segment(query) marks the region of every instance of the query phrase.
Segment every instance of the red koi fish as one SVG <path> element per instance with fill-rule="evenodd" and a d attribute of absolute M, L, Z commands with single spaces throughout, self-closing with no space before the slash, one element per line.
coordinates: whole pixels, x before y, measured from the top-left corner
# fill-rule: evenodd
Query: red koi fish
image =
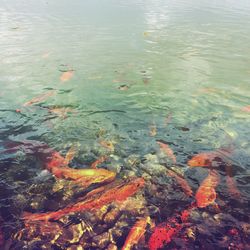
<path fill-rule="evenodd" d="M 23 219 L 29 221 L 40 221 L 57 220 L 66 215 L 72 214 L 76 212 L 82 212 L 87 210 L 92 211 L 110 203 L 115 202 L 120 202 L 124 201 L 129 197 L 135 194 L 140 188 L 144 186 L 144 178 L 134 178 L 129 181 L 125 183 L 120 181 L 111 183 L 108 188 L 104 189 L 103 192 L 99 192 L 83 201 L 77 202 L 76 204 L 66 207 L 63 209 L 54 212 L 42 213 L 29 214 L 25 213 L 22 218 Z"/>
<path fill-rule="evenodd" d="M 36 97 L 35 97 L 29 101 L 23 104 L 23 106 L 30 106 L 36 103 L 39 103 L 44 101 L 50 97 L 54 95 L 55 95 L 56 91 L 55 90 L 51 90 L 51 91 L 46 92 Z"/>
<path fill-rule="evenodd" d="M 206 207 L 214 203 L 216 199 L 216 193 L 215 189 L 217 186 L 219 182 L 220 178 L 218 172 L 214 170 L 210 170 L 208 175 L 203 181 L 197 191 L 195 196 L 196 200 L 197 207 L 202 208 Z"/>
<path fill-rule="evenodd" d="M 158 141 L 157 142 L 163 152 L 171 159 L 174 164 L 176 163 L 176 158 L 174 154 L 172 149 L 165 143 Z"/>
<path fill-rule="evenodd" d="M 230 148 L 228 149 L 218 149 L 218 150 L 201 153 L 198 154 L 194 156 L 188 161 L 188 165 L 191 167 L 217 167 L 222 162 L 231 162 L 229 158 L 232 152 L 232 149 Z"/>
<path fill-rule="evenodd" d="M 185 179 L 181 176 L 177 174 L 173 171 L 172 170 L 168 170 L 167 173 L 170 177 L 173 177 L 183 190 L 186 195 L 189 196 L 193 196 L 193 192 L 191 188 Z"/>
<path fill-rule="evenodd" d="M 146 228 L 148 223 L 150 224 L 150 218 L 148 215 L 146 218 L 142 218 L 135 223 L 135 224 L 130 231 L 122 248 L 122 250 L 128 250 L 132 249 L 134 245 L 138 244 L 139 241 L 145 233 L 146 232 Z"/>
<path fill-rule="evenodd" d="M 70 80 L 73 76 L 74 74 L 74 70 L 70 70 L 70 71 L 65 72 L 61 75 L 60 80 L 63 82 Z"/>
<path fill-rule="evenodd" d="M 96 169 L 99 164 L 101 164 L 107 160 L 109 158 L 106 156 L 102 156 L 99 158 L 91 164 L 91 168 L 92 168 Z"/>
<path fill-rule="evenodd" d="M 163 248 L 164 245 L 170 242 L 171 242 L 172 238 L 183 228 L 183 223 L 185 223 L 189 217 L 190 213 L 194 207 L 194 205 L 191 205 L 188 209 L 184 210 L 180 215 L 177 215 L 169 219 L 170 220 L 166 223 L 162 223 L 157 226 L 154 230 L 149 240 L 148 245 L 150 250 L 158 250 L 159 248 Z"/>
<path fill-rule="evenodd" d="M 51 171 L 53 168 L 57 168 L 60 167 L 65 166 L 65 159 L 59 152 L 55 151 L 53 151 L 50 156 L 49 158 L 50 160 L 45 164 L 47 171 L 48 169 L 51 173 Z"/>

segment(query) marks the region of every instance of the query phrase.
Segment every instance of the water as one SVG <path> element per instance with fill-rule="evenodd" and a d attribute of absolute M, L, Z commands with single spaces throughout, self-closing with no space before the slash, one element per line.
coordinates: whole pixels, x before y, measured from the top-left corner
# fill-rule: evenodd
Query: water
<path fill-rule="evenodd" d="M 183 229 L 166 248 L 193 248 L 198 246 L 202 249 L 245 249 L 249 235 L 249 129 L 250 115 L 246 107 L 250 106 L 250 36 L 250 2 L 245 0 L 201 1 L 159 1 L 124 1 L 118 0 L 54 1 L 0 0 L 0 87 L 0 131 L 1 199 L 2 229 L 5 240 L 5 249 L 38 248 L 31 244 L 32 236 L 17 238 L 16 233 L 24 227 L 20 217 L 23 211 L 40 212 L 56 210 L 74 202 L 72 197 L 62 203 L 62 197 L 40 191 L 35 196 L 29 188 L 31 184 L 51 190 L 58 181 L 49 175 L 40 175 L 44 167 L 35 149 L 28 151 L 26 147 L 11 152 L 7 150 L 30 140 L 45 144 L 64 155 L 73 143 L 79 145 L 79 152 L 69 166 L 75 168 L 85 168 L 102 155 L 109 154 L 109 160 L 104 164 L 109 170 L 117 171 L 117 179 L 131 175 L 142 176 L 149 175 L 143 193 L 147 210 L 156 224 L 167 221 L 170 216 L 185 209 L 195 199 L 183 197 L 183 191 L 159 170 L 163 166 L 172 167 L 183 174 L 194 192 L 208 173 L 208 169 L 187 167 L 187 161 L 196 153 L 230 147 L 230 159 L 233 177 L 241 193 L 241 199 L 235 199 L 230 196 L 225 181 L 225 166 L 218 169 L 221 179 L 217 192 L 220 212 L 211 211 L 210 207 L 196 210 L 201 219 Z M 123 228 L 120 237 L 114 236 L 117 246 L 121 248 L 131 226 L 139 216 L 144 216 L 145 212 L 134 215 L 130 225 Z M 166 141 L 173 151 L 177 160 L 176 165 L 160 150 L 157 140 Z M 153 198 L 151 186 L 169 188 L 168 196 Z M 32 105 L 22 105 L 35 97 L 54 90 L 54 94 Z M 49 239 L 43 240 L 49 249 L 66 249 L 70 243 L 50 243 Z M 231 230 L 233 226 L 233 220 L 239 234 L 233 236 L 225 230 L 223 239 L 214 235 L 224 228 Z M 232 217 L 219 223 L 206 222 L 216 214 Z M 190 237 L 184 242 L 185 230 L 196 230 L 195 239 Z M 68 81 L 59 80 L 63 73 L 70 70 L 74 73 Z M 87 249 L 99 249 L 90 238 L 86 236 Z M 47 197 L 45 202 L 36 207 L 31 205 L 39 197 Z M 147 241 L 153 230 L 148 228 L 146 238 L 140 246 L 147 249 Z M 100 145 L 102 141 L 111 143 L 115 150 L 110 150 Z M 68 108 L 63 114 L 52 112 L 52 108 Z M 159 211 L 154 213 L 150 210 L 156 203 Z M 199 224 L 205 224 L 207 232 L 201 230 Z M 54 207 L 45 204 L 56 199 Z M 160 174 L 149 172 L 155 167 Z M 98 231 L 92 222 L 94 233 Z M 122 217 L 121 221 L 128 221 Z M 204 243 L 206 237 L 210 238 Z"/>

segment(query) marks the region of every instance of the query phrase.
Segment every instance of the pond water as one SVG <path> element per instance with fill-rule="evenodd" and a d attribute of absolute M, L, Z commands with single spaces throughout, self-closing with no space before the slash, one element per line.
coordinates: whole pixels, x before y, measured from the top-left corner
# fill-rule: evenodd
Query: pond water
<path fill-rule="evenodd" d="M 145 236 L 136 235 L 132 243 L 126 249 L 249 249 L 250 240 L 250 183 L 250 79 L 250 1 L 217 0 L 144 0 L 84 0 L 67 1 L 63 0 L 0 0 L 0 213 L 0 248 L 9 249 L 121 249 L 136 221 L 150 217 L 150 222 L 140 227 Z M 67 158 L 69 162 L 62 168 L 87 169 L 98 159 L 98 167 L 116 173 L 116 179 L 108 184 L 98 180 L 88 187 L 79 185 L 74 177 L 56 173 L 49 166 L 55 152 Z M 89 197 L 87 192 L 103 186 L 111 200 L 93 208 L 66 214 L 60 219 L 53 218 L 45 222 L 24 219 L 23 212 L 29 212 L 35 214 L 61 210 Z M 122 201 L 116 201 L 112 194 L 112 183 L 122 181 L 124 185 L 135 177 L 144 177 L 145 185 Z M 209 185 L 205 192 L 216 192 L 216 200 L 207 206 L 199 205 L 197 190 L 203 185 Z M 206 154 L 200 156 L 206 167 L 197 166 L 189 159 L 200 153 Z M 168 223 L 175 224 L 176 232 L 171 236 L 167 230 Z M 191 212 L 187 219 L 178 218 L 173 222 L 185 210 Z M 186 184 L 190 187 L 192 194 L 187 195 Z M 103 199 L 94 195 L 92 200 Z"/>

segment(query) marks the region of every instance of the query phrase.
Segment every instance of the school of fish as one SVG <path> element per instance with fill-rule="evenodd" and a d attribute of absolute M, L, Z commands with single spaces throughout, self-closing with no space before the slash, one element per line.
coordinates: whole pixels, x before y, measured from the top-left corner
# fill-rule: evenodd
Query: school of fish
<path fill-rule="evenodd" d="M 136 177 L 123 180 L 115 179 L 117 174 L 103 168 L 98 168 L 98 166 L 107 160 L 108 156 L 102 156 L 92 163 L 88 169 L 75 169 L 68 166 L 78 152 L 78 148 L 74 145 L 70 147 L 64 158 L 59 152 L 52 149 L 47 149 L 48 154 L 45 159 L 44 166 L 47 170 L 57 178 L 62 179 L 67 179 L 85 187 L 98 183 L 103 185 L 88 193 L 80 200 L 61 209 L 53 212 L 37 213 L 30 213 L 24 212 L 22 218 L 25 222 L 58 220 L 62 217 L 79 212 L 87 211 L 92 212 L 108 204 L 123 202 L 129 197 L 134 195 L 144 186 L 145 182 L 143 178 Z M 213 152 L 203 152 L 193 156 L 188 162 L 189 167 L 202 167 L 208 168 L 208 176 L 201 182 L 194 196 L 193 190 L 185 179 L 180 173 L 177 173 L 169 168 L 165 174 L 174 179 L 188 197 L 194 197 L 195 201 L 186 209 L 170 218 L 165 222 L 155 226 L 154 227 L 150 216 L 139 218 L 131 229 L 123 245 L 122 250 L 128 250 L 133 249 L 133 246 L 137 245 L 143 237 L 150 225 L 152 232 L 147 243 L 150 250 L 156 250 L 161 248 L 168 244 L 180 231 L 188 220 L 191 211 L 196 208 L 204 208 L 210 205 L 216 204 L 216 200 L 217 196 L 216 189 L 220 181 L 220 175 L 216 168 L 221 160 L 225 160 L 221 154 L 221 150 L 217 150 Z M 240 193 L 231 174 L 231 169 L 227 167 L 227 172 L 226 181 L 228 185 L 228 189 L 238 197 L 240 197 Z M 160 148 L 173 163 L 176 163 L 176 158 L 170 146 L 163 142 L 157 141 Z M 27 142 L 28 147 L 31 147 L 32 143 Z M 106 143 L 99 143 L 103 146 L 106 147 Z"/>
<path fill-rule="evenodd" d="M 101 156 L 92 163 L 89 168 L 80 169 L 76 169 L 69 166 L 79 150 L 77 146 L 73 145 L 68 151 L 64 158 L 59 152 L 49 148 L 46 148 L 47 153 L 45 158 L 41 157 L 44 162 L 44 167 L 56 178 L 69 180 L 82 187 L 86 188 L 94 184 L 102 185 L 88 193 L 81 199 L 59 210 L 53 212 L 37 213 L 30 213 L 24 212 L 21 218 L 27 222 L 32 221 L 43 221 L 58 220 L 62 217 L 79 212 L 89 211 L 92 212 L 106 205 L 113 203 L 119 203 L 124 201 L 129 197 L 135 195 L 145 184 L 144 179 L 140 177 L 129 178 L 125 180 L 116 179 L 116 174 L 104 168 L 98 168 L 99 165 L 103 163 L 108 159 L 108 155 Z M 192 210 L 196 208 L 204 208 L 211 205 L 216 204 L 217 193 L 216 190 L 220 182 L 220 176 L 218 169 L 223 163 L 226 167 L 226 183 L 230 194 L 237 198 L 242 197 L 231 172 L 231 163 L 230 156 L 232 152 L 232 147 L 206 152 L 202 152 L 193 156 L 186 164 L 191 168 L 200 167 L 208 169 L 207 177 L 201 182 L 195 194 L 189 184 L 182 175 L 170 169 L 166 170 L 166 175 L 173 179 L 180 187 L 186 196 L 195 198 L 195 202 L 181 212 L 176 214 L 165 222 L 154 226 L 150 217 L 139 218 L 129 232 L 121 250 L 129 250 L 139 243 L 147 231 L 147 227 L 150 226 L 152 232 L 148 241 L 148 249 L 155 250 L 162 248 L 170 242 L 174 236 L 178 234 L 183 227 L 184 223 L 188 221 L 189 216 Z M 168 143 L 162 140 L 156 140 L 156 143 L 159 147 L 161 153 L 166 155 L 173 165 L 177 163 L 176 156 Z M 23 104 L 23 107 L 31 106 L 42 102 L 56 94 L 56 91 L 51 90 L 38 96 Z M 112 141 L 100 140 L 99 144 L 111 153 L 114 151 L 114 145 Z M 69 80 L 73 77 L 74 70 L 63 73 L 60 79 L 62 83 Z M 65 118 L 69 109 L 56 109 L 49 109 L 60 116 Z M 150 126 L 149 136 L 157 136 L 157 129 L 155 123 Z M 166 119 L 165 123 L 168 124 L 172 118 L 170 113 Z M 249 112 L 249 106 L 245 106 L 241 111 Z M 0 231 L 0 244 L 4 240 Z M 31 144 L 30 149 L 35 145 Z"/>

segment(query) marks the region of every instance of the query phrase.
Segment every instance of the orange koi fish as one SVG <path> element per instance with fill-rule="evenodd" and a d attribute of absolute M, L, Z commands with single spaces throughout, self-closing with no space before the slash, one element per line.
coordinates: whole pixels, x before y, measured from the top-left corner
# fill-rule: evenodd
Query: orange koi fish
<path fill-rule="evenodd" d="M 67 167 L 68 162 L 73 158 L 75 151 L 74 147 L 72 150 L 70 149 L 66 156 L 66 159 L 62 156 L 58 152 L 54 151 L 51 154 L 50 159 L 45 165 L 46 169 L 52 173 L 55 177 L 60 178 L 68 179 L 69 180 L 74 181 L 78 184 L 85 187 L 85 188 L 95 183 L 105 183 L 113 181 L 116 175 L 116 173 L 109 171 L 105 169 L 75 169 Z"/>
<path fill-rule="evenodd" d="M 63 163 L 65 162 L 65 158 L 62 155 L 61 156 L 59 152 L 55 151 L 53 151 L 50 156 L 49 159 L 49 161 L 45 164 L 47 171 L 48 169 L 51 173 L 51 170 L 54 168 L 58 168 L 66 165 Z"/>
<path fill-rule="evenodd" d="M 199 89 L 198 92 L 207 94 L 214 93 L 219 93 L 220 91 L 220 90 L 215 88 L 209 87 L 206 87 Z"/>
<path fill-rule="evenodd" d="M 107 141 L 103 140 L 99 142 L 101 146 L 104 146 L 102 147 L 106 148 L 111 151 L 114 151 L 114 146 L 112 142 L 111 141 Z"/>
<path fill-rule="evenodd" d="M 183 190 L 186 195 L 189 196 L 193 196 L 193 192 L 191 188 L 185 179 L 181 176 L 177 174 L 173 171 L 172 170 L 168 170 L 167 173 L 170 176 L 174 178 Z"/>
<path fill-rule="evenodd" d="M 109 182 L 113 181 L 116 175 L 114 172 L 109 171 L 105 169 L 74 169 L 67 167 L 55 167 L 50 170 L 52 174 L 58 178 L 62 178 L 74 181 L 86 187 L 94 183 L 100 183 Z"/>
<path fill-rule="evenodd" d="M 67 165 L 71 162 L 78 152 L 79 149 L 77 145 L 72 145 L 68 151 L 65 157 L 64 161 L 64 165 Z"/>
<path fill-rule="evenodd" d="M 190 213 L 194 207 L 194 205 L 191 205 L 188 209 L 184 210 L 181 214 L 176 215 L 169 219 L 170 220 L 166 223 L 162 223 L 157 226 L 154 230 L 149 240 L 148 245 L 150 250 L 158 250 L 159 248 L 163 248 L 164 245 L 170 242 L 171 242 L 172 238 L 183 228 L 183 224 L 187 221 L 190 214 Z"/>
<path fill-rule="evenodd" d="M 216 193 L 215 189 L 217 186 L 219 182 L 220 178 L 218 172 L 214 170 L 210 170 L 208 175 L 203 181 L 199 187 L 197 191 L 195 196 L 196 200 L 197 207 L 202 208 L 206 207 L 214 203 L 216 199 Z"/>
<path fill-rule="evenodd" d="M 104 205 L 109 204 L 113 202 L 121 202 L 125 200 L 129 197 L 135 194 L 144 184 L 144 178 L 134 178 L 127 182 L 123 182 L 119 181 L 114 183 L 114 182 L 109 185 L 109 188 L 104 189 L 103 192 L 99 192 L 83 201 L 78 202 L 74 205 L 68 206 L 63 209 L 53 212 L 44 213 L 30 214 L 25 213 L 22 218 L 23 219 L 29 221 L 40 221 L 57 220 L 66 215 L 72 214 L 76 212 L 82 212 L 87 210 L 90 211 L 100 208 Z"/>
<path fill-rule="evenodd" d="M 250 105 L 246 106 L 241 109 L 243 112 L 250 112 Z"/>
<path fill-rule="evenodd" d="M 146 218 L 142 218 L 135 223 L 135 224 L 130 231 L 122 248 L 122 250 L 128 250 L 132 249 L 133 246 L 138 243 L 142 236 L 145 234 L 146 230 L 147 224 L 150 223 L 150 218 L 148 215 Z"/>
<path fill-rule="evenodd" d="M 176 163 L 176 158 L 174 154 L 172 149 L 165 143 L 158 141 L 157 142 L 163 152 L 171 159 L 173 163 Z"/>
<path fill-rule="evenodd" d="M 91 164 L 91 168 L 96 169 L 99 164 L 101 164 L 107 160 L 109 158 L 106 156 L 102 156 L 99 158 Z"/>
<path fill-rule="evenodd" d="M 35 97 L 29 101 L 23 104 L 23 106 L 30 106 L 36 103 L 39 103 L 44 101 L 50 97 L 54 95 L 55 95 L 56 91 L 55 90 L 51 90 L 51 91 L 46 92 L 36 97 Z"/>
<path fill-rule="evenodd" d="M 63 82 L 70 80 L 73 76 L 74 74 L 74 70 L 70 70 L 70 71 L 65 72 L 61 75 L 60 80 Z"/>
<path fill-rule="evenodd" d="M 232 152 L 232 151 L 231 147 L 230 149 L 218 149 L 218 150 L 201 153 L 198 154 L 192 157 L 193 158 L 189 160 L 187 164 L 191 167 L 215 167 L 219 166 L 221 162 L 225 162 L 223 161 L 229 162 L 229 157 Z"/>
<path fill-rule="evenodd" d="M 61 107 L 63 108 L 50 108 L 49 111 L 55 114 L 59 117 L 61 117 L 65 119 L 66 118 L 68 113 L 73 112 L 74 110 L 68 107 L 64 108 L 66 107 Z"/>

